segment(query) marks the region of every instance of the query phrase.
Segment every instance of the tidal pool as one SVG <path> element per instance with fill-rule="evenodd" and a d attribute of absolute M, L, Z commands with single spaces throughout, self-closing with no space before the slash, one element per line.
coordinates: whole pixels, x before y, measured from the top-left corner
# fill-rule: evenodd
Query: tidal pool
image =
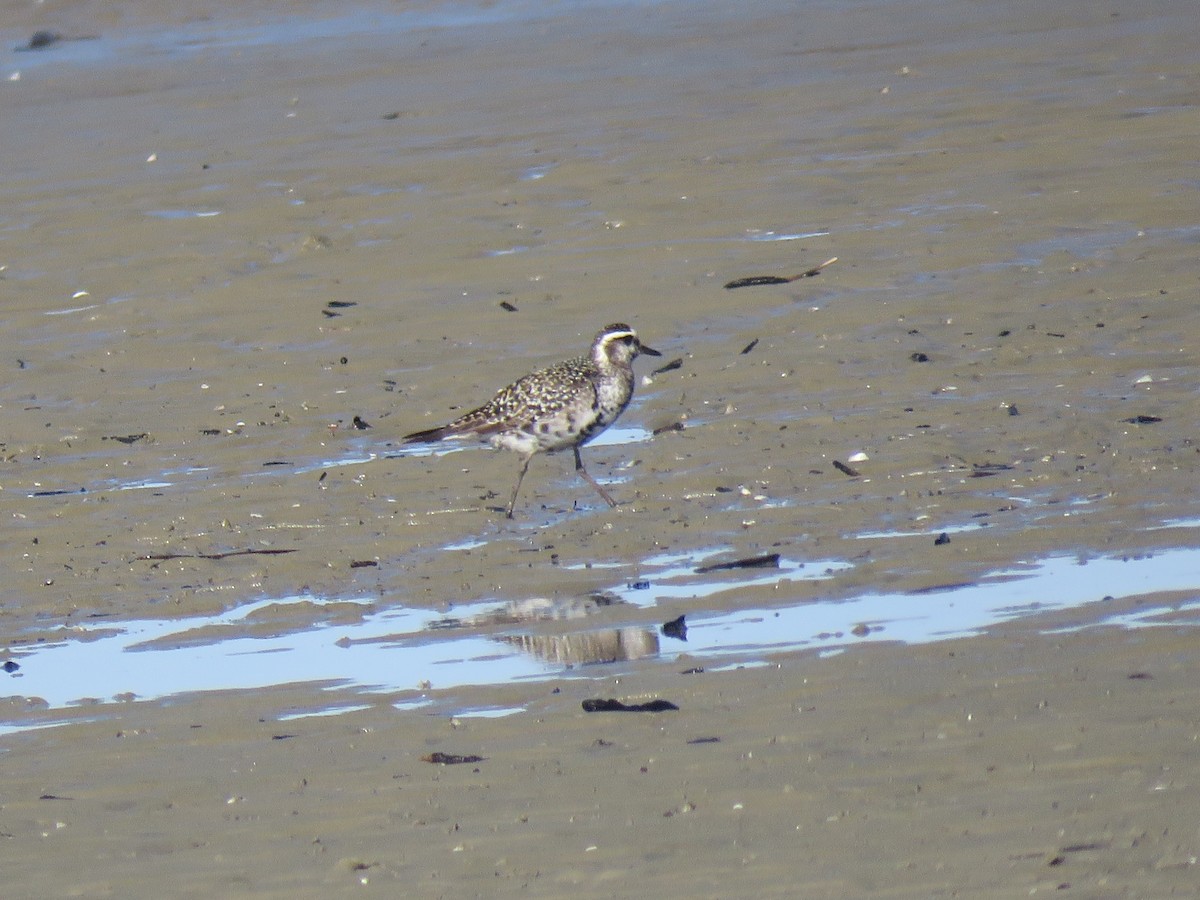
<path fill-rule="evenodd" d="M 775 582 L 785 597 L 788 584 L 833 579 L 850 564 L 834 560 L 804 562 L 782 558 L 776 567 L 697 573 L 701 559 L 680 555 L 649 557 L 642 565 L 643 578 L 590 597 L 470 603 L 444 611 L 378 605 L 369 598 L 329 601 L 309 596 L 258 599 L 214 616 L 98 622 L 62 628 L 54 640 L 12 650 L 6 659 L 18 666 L 7 675 L 9 695 L 35 699 L 34 707 L 55 709 L 132 700 L 154 700 L 197 691 L 262 689 L 284 684 L 311 683 L 340 691 L 328 712 L 356 708 L 341 691 L 395 695 L 397 706 L 424 706 L 429 689 L 572 677 L 606 676 L 627 660 L 651 658 L 670 666 L 684 653 L 693 665 L 756 665 L 775 654 L 807 650 L 836 653 L 863 641 L 931 642 L 973 635 L 994 624 L 1046 611 L 1093 605 L 1117 598 L 1172 592 L 1172 599 L 1106 618 L 1102 610 L 1089 621 L 1144 628 L 1167 610 L 1200 607 L 1200 550 L 1183 548 L 1125 557 L 1054 556 L 999 570 L 971 584 L 915 593 L 866 592 L 854 597 L 713 612 L 706 601 L 738 591 Z M 686 640 L 666 636 L 646 611 L 669 601 L 672 614 L 686 608 Z M 286 609 L 294 626 L 273 622 Z M 1178 592 L 1196 591 L 1196 599 L 1179 602 Z M 8 721 L 8 730 L 23 727 L 20 718 Z"/>

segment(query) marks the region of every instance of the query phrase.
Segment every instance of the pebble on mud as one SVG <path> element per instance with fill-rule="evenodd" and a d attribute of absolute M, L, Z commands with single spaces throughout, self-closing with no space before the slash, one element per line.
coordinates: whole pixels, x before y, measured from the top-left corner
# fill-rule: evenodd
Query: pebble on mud
<path fill-rule="evenodd" d="M 661 627 L 661 631 L 665 636 L 675 638 L 686 642 L 687 638 L 687 628 L 684 615 L 681 615 L 676 618 L 665 623 Z"/>

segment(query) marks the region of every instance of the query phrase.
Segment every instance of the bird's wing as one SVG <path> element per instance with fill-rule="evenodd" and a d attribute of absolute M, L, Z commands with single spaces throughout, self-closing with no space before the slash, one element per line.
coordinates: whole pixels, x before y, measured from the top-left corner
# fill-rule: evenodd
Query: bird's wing
<path fill-rule="evenodd" d="M 476 412 L 485 413 L 489 423 L 474 431 L 479 434 L 486 435 L 505 430 L 526 428 L 539 419 L 556 413 L 573 403 L 577 403 L 581 394 L 590 397 L 593 404 L 597 402 L 594 384 L 584 369 L 573 362 L 560 364 L 524 377 L 499 392 L 491 402 Z"/>
<path fill-rule="evenodd" d="M 464 414 L 446 425 L 414 433 L 403 438 L 407 442 L 430 442 L 458 437 L 475 436 L 486 438 L 503 431 L 527 429 L 537 419 L 557 412 L 578 399 L 581 390 L 590 389 L 593 404 L 597 402 L 594 384 L 588 374 L 585 359 L 567 361 L 530 374 L 503 388 L 487 403 Z"/>

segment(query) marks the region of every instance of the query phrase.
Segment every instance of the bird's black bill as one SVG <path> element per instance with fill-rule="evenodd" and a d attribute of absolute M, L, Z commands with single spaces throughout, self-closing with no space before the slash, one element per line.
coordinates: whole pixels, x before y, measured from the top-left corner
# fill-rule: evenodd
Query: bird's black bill
<path fill-rule="evenodd" d="M 640 353 L 651 356 L 655 356 L 658 357 L 662 355 L 661 352 L 646 345 L 639 342 L 639 349 Z"/>

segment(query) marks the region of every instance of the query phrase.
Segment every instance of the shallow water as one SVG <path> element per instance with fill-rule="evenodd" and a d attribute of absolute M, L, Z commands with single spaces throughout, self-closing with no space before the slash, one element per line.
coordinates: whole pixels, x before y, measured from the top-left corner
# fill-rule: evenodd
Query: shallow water
<path fill-rule="evenodd" d="M 453 607 L 448 613 L 399 607 L 379 610 L 370 598 L 325 602 L 313 597 L 268 598 L 242 605 L 220 615 L 164 620 L 106 621 L 66 628 L 37 647 L 9 654 L 21 668 L 7 676 L 9 691 L 50 709 L 118 701 L 162 699 L 194 691 L 241 690 L 309 682 L 339 691 L 326 712 L 360 709 L 344 692 L 386 695 L 404 709 L 428 703 L 428 689 L 567 677 L 608 677 L 622 659 L 563 664 L 546 659 L 543 645 L 529 645 L 529 626 L 555 619 L 561 626 L 546 639 L 559 647 L 583 636 L 593 640 L 626 630 L 640 633 L 651 657 L 671 666 L 685 656 L 691 666 L 765 665 L 773 654 L 800 650 L 839 651 L 863 641 L 929 642 L 971 636 L 994 624 L 1049 611 L 1101 605 L 1088 616 L 1092 625 L 1149 626 L 1164 612 L 1200 608 L 1200 549 L 1174 549 L 1125 558 L 1054 556 L 999 570 L 975 583 L 916 593 L 867 593 L 842 599 L 787 602 L 789 584 L 834 579 L 849 563 L 781 560 L 779 568 L 723 572 L 719 578 L 694 573 L 698 561 L 689 557 L 662 557 L 643 560 L 644 581 L 614 585 L 605 605 L 481 603 Z M 778 605 L 713 613 L 704 601 L 770 583 L 781 594 Z M 672 616 L 686 609 L 686 641 L 661 636 L 640 612 L 669 604 Z M 1148 601 L 1135 612 L 1104 616 L 1103 603 L 1144 594 Z M 293 606 L 308 625 L 273 627 L 263 611 L 278 612 Z M 1153 594 L 1195 592 L 1195 600 L 1155 599 Z M 7 730 L 23 727 L 18 717 L 7 722 Z M 585 621 L 603 615 L 603 624 Z"/>
<path fill-rule="evenodd" d="M 83 37 L 67 31 L 67 39 L 35 51 L 18 52 L 10 62 L 19 68 L 32 69 L 48 64 L 99 64 L 116 62 L 131 54 L 169 57 L 215 49 L 268 49 L 315 42 L 334 42 L 382 32 L 395 34 L 441 28 L 477 28 L 495 24 L 537 20 L 552 15 L 542 4 L 516 0 L 492 3 L 442 2 L 402 10 L 358 9 L 331 5 L 321 10 L 320 4 L 307 8 L 305 13 L 242 23 L 225 17 L 195 17 L 182 28 L 157 28 L 150 32 L 97 33 Z M 574 7 L 635 7 L 646 4 L 644 0 L 575 0 Z"/>

